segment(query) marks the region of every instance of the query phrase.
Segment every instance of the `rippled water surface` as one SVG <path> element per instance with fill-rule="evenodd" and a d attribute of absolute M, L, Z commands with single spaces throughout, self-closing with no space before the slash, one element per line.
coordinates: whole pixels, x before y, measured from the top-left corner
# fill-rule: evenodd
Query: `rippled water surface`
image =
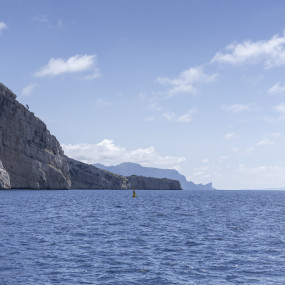
<path fill-rule="evenodd" d="M 0 191 L 0 284 L 118 284 L 285 284 L 285 191 L 137 191 L 137 198 L 131 198 L 131 191 L 82 191 L 77 190 L 67 191 Z"/>

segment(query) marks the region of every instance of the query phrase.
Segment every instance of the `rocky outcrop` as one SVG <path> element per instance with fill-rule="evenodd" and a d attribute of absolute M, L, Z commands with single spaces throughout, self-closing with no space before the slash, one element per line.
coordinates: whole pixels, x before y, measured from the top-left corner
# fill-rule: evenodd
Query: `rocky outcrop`
<path fill-rule="evenodd" d="M 62 149 L 57 140 L 47 129 L 46 125 L 30 111 L 16 100 L 16 95 L 5 86 L 0 83 L 0 158 L 4 167 L 9 174 L 10 178 L 10 184 L 11 188 L 43 189 L 69 189 L 71 184 L 68 165 L 63 153 Z"/>
<path fill-rule="evenodd" d="M 128 176 L 127 178 L 129 182 L 129 189 L 136 188 L 134 189 L 151 190 L 181 190 L 181 186 L 179 181 L 165 178 L 157 178 L 140 176 L 132 175 L 133 176 Z"/>
<path fill-rule="evenodd" d="M 92 165 L 89 165 L 70 158 L 66 157 L 69 167 L 71 178 L 71 189 L 128 189 L 128 181 L 126 177 L 120 175 L 114 174 L 108 171 L 97 168 Z"/>
<path fill-rule="evenodd" d="M 11 185 L 10 187 L 10 178 L 8 172 L 4 168 L 1 161 L 0 162 L 0 189 L 10 189 Z"/>
<path fill-rule="evenodd" d="M 132 176 L 126 177 L 112 173 L 108 171 L 100 169 L 94 166 L 83 163 L 70 158 L 66 157 L 69 166 L 71 178 L 71 189 L 133 189 L 131 188 L 150 190 L 180 190 L 181 188 L 179 181 L 164 178 L 164 179 L 153 178 L 149 177 L 137 176 Z"/>

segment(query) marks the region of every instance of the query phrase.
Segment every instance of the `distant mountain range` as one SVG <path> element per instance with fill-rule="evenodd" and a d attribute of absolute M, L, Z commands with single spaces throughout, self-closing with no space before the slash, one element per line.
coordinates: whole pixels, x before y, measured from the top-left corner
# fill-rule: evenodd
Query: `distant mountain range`
<path fill-rule="evenodd" d="M 204 184 L 206 185 L 200 184 L 196 184 L 191 181 L 187 181 L 185 176 L 181 174 L 177 171 L 173 169 L 164 169 L 148 167 L 144 167 L 138 164 L 129 162 L 125 162 L 115 166 L 105 166 L 102 164 L 94 164 L 95 167 L 102 169 L 107 170 L 113 173 L 118 174 L 125 176 L 137 175 L 142 176 L 160 178 L 165 178 L 177 180 L 179 181 L 183 190 L 216 190 L 212 187 L 212 183 Z"/>

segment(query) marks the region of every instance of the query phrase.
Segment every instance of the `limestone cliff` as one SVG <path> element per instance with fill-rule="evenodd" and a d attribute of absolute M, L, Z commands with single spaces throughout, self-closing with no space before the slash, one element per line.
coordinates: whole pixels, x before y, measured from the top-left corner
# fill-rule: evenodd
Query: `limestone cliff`
<path fill-rule="evenodd" d="M 149 190 L 155 189 L 156 190 L 181 190 L 181 186 L 179 181 L 165 178 L 157 178 L 140 176 L 132 175 L 133 176 L 128 176 L 127 178 L 129 182 L 129 188 L 132 189 L 130 188 Z"/>
<path fill-rule="evenodd" d="M 70 188 L 70 178 L 68 166 L 62 150 L 57 140 L 47 129 L 46 125 L 30 111 L 16 100 L 16 95 L 5 86 L 0 83 L 0 158 L 6 171 L 10 174 L 10 184 L 11 188 L 44 189 L 66 189 Z"/>
<path fill-rule="evenodd" d="M 71 178 L 71 189 L 128 189 L 128 181 L 126 177 L 120 175 L 114 174 L 108 171 L 97 168 L 91 165 L 86 164 L 67 157 L 66 158 L 68 162 Z"/>

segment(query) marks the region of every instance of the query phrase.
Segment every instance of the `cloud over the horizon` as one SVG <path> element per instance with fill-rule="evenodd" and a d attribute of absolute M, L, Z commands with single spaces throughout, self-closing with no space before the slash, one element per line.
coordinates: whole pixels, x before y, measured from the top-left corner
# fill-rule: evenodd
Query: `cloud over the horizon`
<path fill-rule="evenodd" d="M 51 58 L 47 64 L 34 74 L 37 77 L 44 77 L 49 76 L 54 77 L 66 73 L 75 73 L 87 71 L 92 72 L 85 77 L 87 79 L 92 79 L 96 78 L 100 76 L 100 72 L 97 66 L 97 57 L 94 53 L 94 55 L 76 55 L 69 58 L 68 59 L 58 58 L 57 59 Z"/>
<path fill-rule="evenodd" d="M 219 52 L 213 57 L 212 62 L 228 63 L 229 64 L 236 65 L 246 63 L 246 64 L 250 63 L 253 64 L 260 63 L 264 64 L 265 68 L 271 68 L 276 66 L 285 65 L 285 32 L 280 37 L 278 34 L 273 36 L 271 39 L 267 40 L 259 41 L 255 41 L 247 40 L 240 43 L 235 42 L 227 46 L 225 52 Z"/>
<path fill-rule="evenodd" d="M 183 157 L 173 156 L 165 156 L 158 154 L 152 146 L 147 148 L 139 148 L 132 150 L 128 150 L 124 147 L 116 145 L 111 139 L 105 139 L 100 142 L 96 144 L 63 144 L 62 146 L 65 153 L 67 155 L 70 157 L 86 163 L 92 164 L 97 163 L 101 163 L 105 165 L 113 165 L 118 164 L 124 162 L 131 162 L 138 163 L 144 166 L 149 166 L 167 168 L 177 168 L 179 164 L 187 160 Z"/>
<path fill-rule="evenodd" d="M 197 89 L 194 85 L 197 83 L 208 82 L 214 81 L 217 76 L 217 74 L 213 74 L 209 75 L 205 73 L 202 67 L 198 67 L 194 68 L 190 68 L 181 72 L 178 76 L 174 78 L 164 77 L 158 77 L 156 80 L 159 84 L 164 85 L 170 86 L 170 88 L 167 93 L 171 96 L 175 95 L 179 93 L 191 93 L 195 94 L 199 91 Z"/>

